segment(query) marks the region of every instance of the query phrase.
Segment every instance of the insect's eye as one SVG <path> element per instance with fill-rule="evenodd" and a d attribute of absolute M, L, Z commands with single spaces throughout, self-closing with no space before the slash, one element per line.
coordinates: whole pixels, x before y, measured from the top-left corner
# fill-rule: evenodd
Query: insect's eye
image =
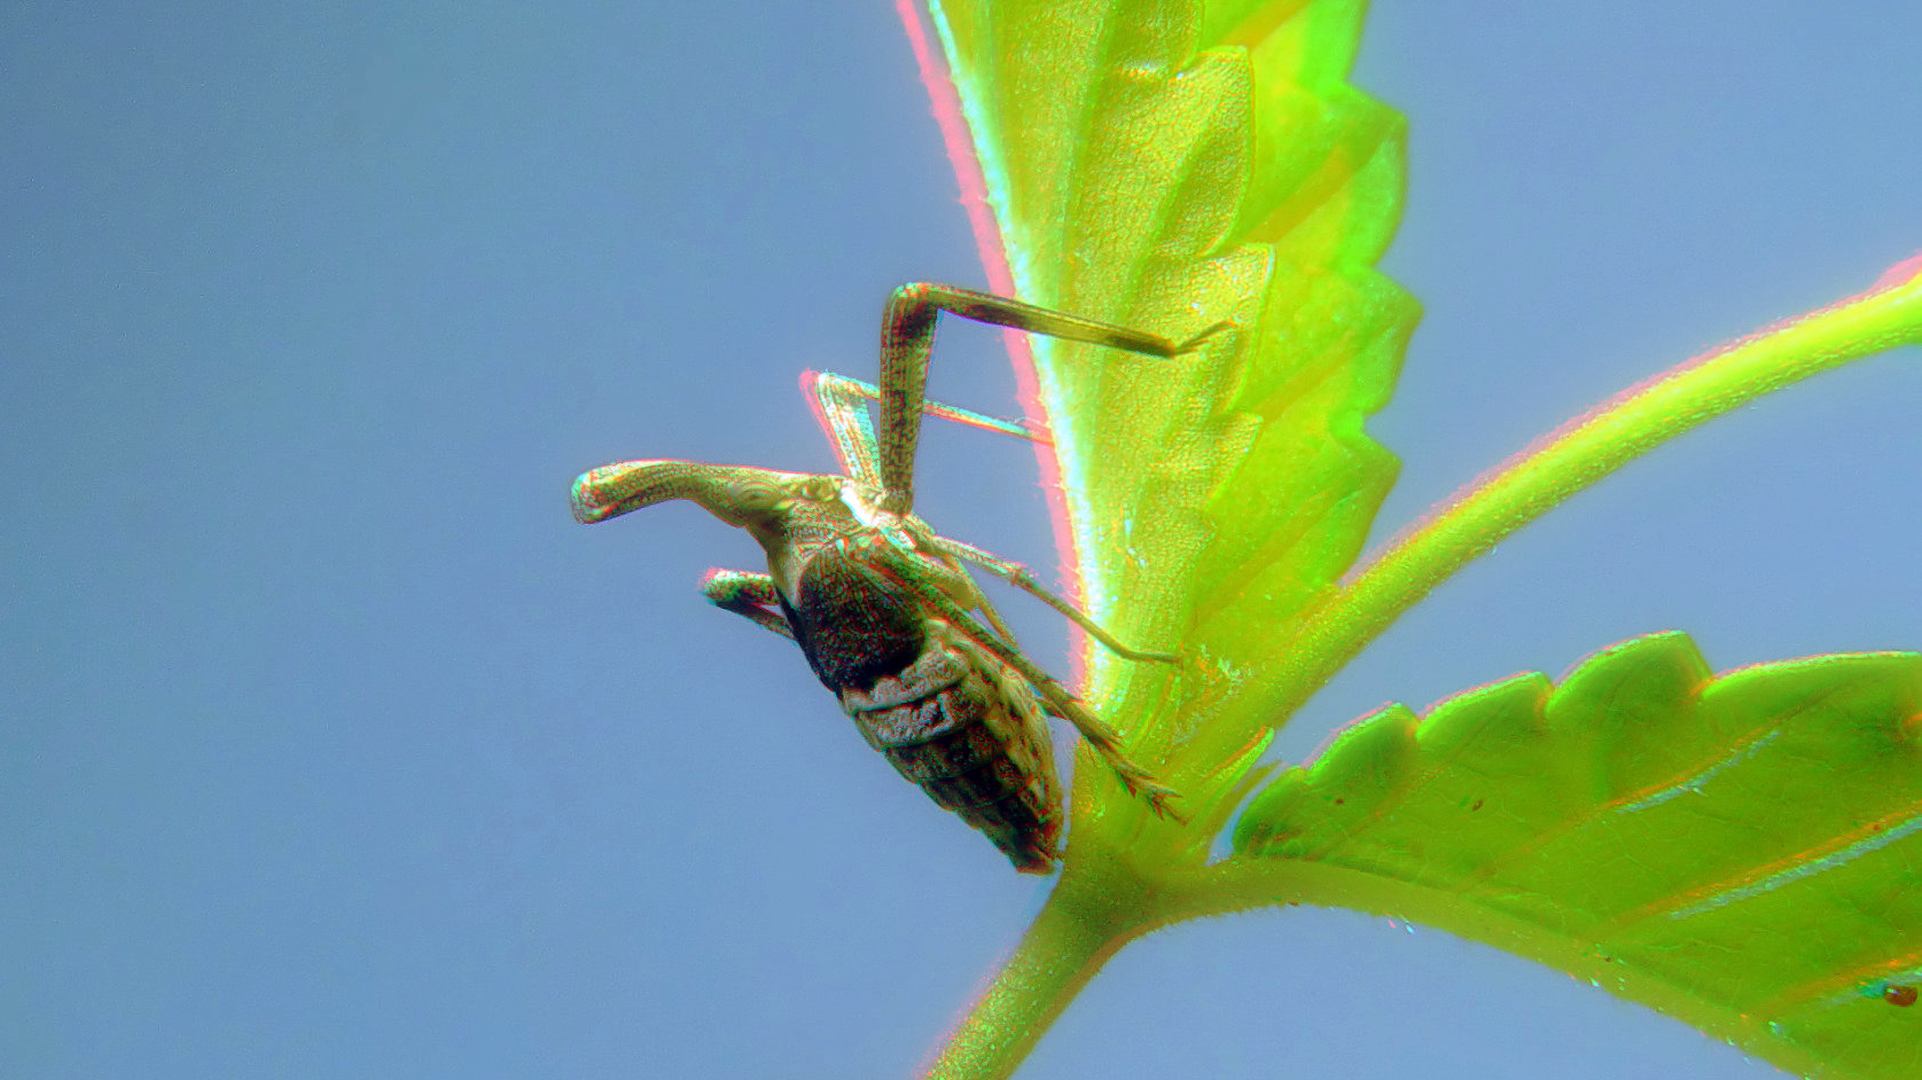
<path fill-rule="evenodd" d="M 735 484 L 731 493 L 733 503 L 739 510 L 749 512 L 765 512 L 788 497 L 789 493 L 781 486 L 758 480 L 745 480 Z"/>

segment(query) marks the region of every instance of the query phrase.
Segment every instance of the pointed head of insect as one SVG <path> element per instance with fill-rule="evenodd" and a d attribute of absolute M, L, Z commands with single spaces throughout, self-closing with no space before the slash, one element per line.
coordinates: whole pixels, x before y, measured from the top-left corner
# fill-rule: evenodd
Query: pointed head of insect
<path fill-rule="evenodd" d="M 572 488 L 573 514 L 581 523 L 595 523 L 668 500 L 686 499 L 697 503 L 725 522 L 758 533 L 778 530 L 796 500 L 822 504 L 839 498 L 841 486 L 840 478 L 780 472 L 749 467 L 666 459 L 623 462 L 597 468 L 579 476 Z"/>

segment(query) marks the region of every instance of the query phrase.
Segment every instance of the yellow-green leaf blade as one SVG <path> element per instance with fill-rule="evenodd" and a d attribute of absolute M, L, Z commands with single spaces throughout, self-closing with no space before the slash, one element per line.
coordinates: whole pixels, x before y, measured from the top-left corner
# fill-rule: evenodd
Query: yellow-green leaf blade
<path fill-rule="evenodd" d="M 1312 768 L 1290 770 L 1261 791 L 1236 827 L 1237 859 L 1304 860 L 1352 869 L 1414 887 L 1426 919 L 1568 968 L 1622 994 L 1650 1002 L 1780 1065 L 1837 1077 L 1907 1077 L 1922 1069 L 1922 1013 L 1907 989 L 1922 984 L 1922 759 L 1916 718 L 1922 711 L 1922 656 L 1910 653 L 1828 656 L 1751 668 L 1714 678 L 1685 635 L 1664 633 L 1622 644 L 1589 659 L 1556 687 L 1539 675 L 1518 676 L 1440 703 L 1423 719 L 1393 707 L 1346 732 Z"/>
<path fill-rule="evenodd" d="M 1351 0 L 1201 5 L 1182 0 L 938 0 L 930 5 L 974 142 L 1015 285 L 1025 299 L 1180 337 L 1227 318 L 1242 329 L 1201 353 L 1166 363 L 1037 341 L 1037 387 L 1056 441 L 1066 509 L 1086 607 L 1127 641 L 1148 647 L 1180 643 L 1197 662 L 1183 675 L 1090 653 L 1090 698 L 1129 733 L 1131 749 L 1202 807 L 1230 786 L 1244 752 L 1273 721 L 1265 644 L 1347 569 L 1394 474 L 1394 460 L 1362 432 L 1362 416 L 1385 402 L 1416 310 L 1404 293 L 1368 267 L 1393 231 L 1402 180 L 1401 117 L 1345 85 L 1363 7 Z"/>

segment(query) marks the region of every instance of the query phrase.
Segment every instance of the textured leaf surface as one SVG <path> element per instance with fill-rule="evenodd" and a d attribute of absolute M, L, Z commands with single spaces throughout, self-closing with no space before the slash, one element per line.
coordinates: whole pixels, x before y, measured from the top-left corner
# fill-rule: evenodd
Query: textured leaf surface
<path fill-rule="evenodd" d="M 1416 309 L 1407 295 L 1369 267 L 1393 232 L 1402 184 L 1402 118 L 1345 84 L 1363 8 L 1352 0 L 1199 4 L 1183 0 L 934 0 L 930 6 L 970 130 L 1017 293 L 1039 303 L 1181 337 L 1224 319 L 1242 328 L 1194 356 L 1158 362 L 1039 340 L 1035 344 L 1039 404 L 1055 434 L 1066 515 L 1085 602 L 1098 619 L 1138 646 L 1182 644 L 1197 661 L 1184 674 L 1089 653 L 1089 697 L 1130 735 L 1131 749 L 1202 808 L 1229 785 L 1276 718 L 1262 679 L 1281 626 L 1331 586 L 1353 560 L 1395 471 L 1393 459 L 1362 432 L 1362 416 L 1386 401 Z M 1183 842 L 1203 851 L 1205 829 Z M 1083 784 L 1077 814 L 1092 809 Z"/>
<path fill-rule="evenodd" d="M 1264 788 L 1236 826 L 1235 848 L 1244 857 L 1310 861 L 1359 871 L 1411 887 L 1379 906 L 1535 957 L 1669 1012 L 1789 1069 L 1823 1077 L 1895 1078 L 1922 1075 L 1922 1007 L 1912 1007 L 1922 974 L 1922 656 L 1910 653 L 1829 656 L 1749 668 L 1714 677 L 1684 634 L 1638 638 L 1591 657 L 1556 687 L 1538 673 L 1514 677 L 1439 703 L 1423 719 L 1396 705 L 1344 732 L 1309 769 L 1290 769 Z"/>

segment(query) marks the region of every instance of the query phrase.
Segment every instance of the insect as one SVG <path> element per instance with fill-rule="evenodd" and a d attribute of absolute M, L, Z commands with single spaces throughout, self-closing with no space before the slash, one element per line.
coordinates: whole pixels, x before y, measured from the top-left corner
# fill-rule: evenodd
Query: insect
<path fill-rule="evenodd" d="M 678 460 L 639 460 L 606 465 L 579 476 L 572 489 L 574 516 L 583 523 L 598 522 L 670 499 L 688 499 L 754 536 L 766 552 L 768 572 L 710 569 L 700 588 L 709 601 L 795 642 L 871 746 L 933 799 L 988 836 L 1021 872 L 1046 873 L 1056 862 L 1061 810 L 1047 724 L 1051 715 L 1071 722 L 1130 792 L 1171 817 L 1174 793 L 1124 755 L 1115 731 L 1027 657 L 963 564 L 989 571 L 1056 609 L 1120 657 L 1146 662 L 1175 662 L 1173 655 L 1130 649 L 1069 603 L 1041 587 L 1025 568 L 970 545 L 938 535 L 912 513 L 914 457 L 923 413 L 1036 439 L 1025 426 L 926 401 L 923 393 L 939 313 L 1164 358 L 1192 351 L 1226 323 L 1181 342 L 963 288 L 921 283 L 895 289 L 883 315 L 880 387 L 828 372 L 807 379 L 846 475 L 823 476 Z M 868 409 L 871 399 L 880 403 L 878 438 Z"/>

